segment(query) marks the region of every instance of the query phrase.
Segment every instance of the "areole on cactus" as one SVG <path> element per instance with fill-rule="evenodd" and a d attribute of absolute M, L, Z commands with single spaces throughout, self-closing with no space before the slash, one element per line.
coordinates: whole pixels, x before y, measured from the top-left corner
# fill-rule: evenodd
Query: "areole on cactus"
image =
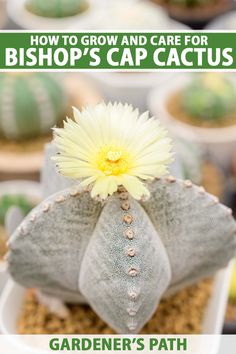
<path fill-rule="evenodd" d="M 161 298 L 205 277 L 212 275 L 219 269 L 225 267 L 236 252 L 236 224 L 231 214 L 231 210 L 219 203 L 218 199 L 205 192 L 203 188 L 195 186 L 189 181 L 178 180 L 174 177 L 166 175 L 168 165 L 172 159 L 171 144 L 165 131 L 154 118 L 149 118 L 148 114 L 140 115 L 129 106 L 118 104 L 110 105 L 101 104 L 94 108 L 87 108 L 81 112 L 75 111 L 75 121 L 67 120 L 64 128 L 55 131 L 55 145 L 47 148 L 47 155 L 55 154 L 55 148 L 60 153 L 55 157 L 60 176 L 52 167 L 53 161 L 47 156 L 47 163 L 42 179 L 48 181 L 44 187 L 44 195 L 49 196 L 28 215 L 10 239 L 8 259 L 10 271 L 15 280 L 27 287 L 40 289 L 44 294 L 56 297 L 65 302 L 88 303 L 100 317 L 119 333 L 138 333 L 153 314 Z"/>
<path fill-rule="evenodd" d="M 79 13 L 83 11 L 87 8 L 87 1 L 85 0 L 49 0 L 51 1 L 45 0 L 26 0 L 26 8 L 31 12 L 39 16 L 53 18 L 60 18 L 77 15 Z"/>
<path fill-rule="evenodd" d="M 52 75 L 45 73 L 0 73 L 0 137 L 16 140 L 23 140 L 29 138 L 33 138 L 45 134 L 49 134 L 53 126 L 63 120 L 67 106 L 67 96 L 62 85 L 58 80 L 54 79 Z"/>

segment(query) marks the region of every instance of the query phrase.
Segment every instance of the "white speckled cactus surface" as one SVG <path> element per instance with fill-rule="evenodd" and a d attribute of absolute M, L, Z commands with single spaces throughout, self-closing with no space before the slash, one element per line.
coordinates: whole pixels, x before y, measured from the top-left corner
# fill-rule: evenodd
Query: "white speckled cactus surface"
<path fill-rule="evenodd" d="M 27 287 L 40 289 L 46 295 L 54 296 L 65 302 L 88 303 L 100 317 L 119 333 L 138 333 L 153 314 L 161 298 L 203 278 L 213 275 L 217 270 L 226 266 L 236 252 L 236 224 L 232 216 L 231 210 L 219 203 L 218 199 L 188 181 L 179 180 L 166 174 L 166 169 L 172 158 L 171 145 L 165 131 L 154 118 L 149 118 L 147 114 L 141 115 L 131 107 L 118 104 L 108 105 L 101 104 L 94 108 L 89 108 L 81 112 L 75 111 L 75 121 L 67 120 L 63 129 L 55 129 L 55 147 L 48 147 L 45 168 L 43 174 L 45 200 L 28 215 L 11 237 L 8 259 L 10 272 L 17 282 Z M 48 156 L 56 150 L 60 152 L 55 158 L 59 175 L 53 167 L 54 163 Z"/>

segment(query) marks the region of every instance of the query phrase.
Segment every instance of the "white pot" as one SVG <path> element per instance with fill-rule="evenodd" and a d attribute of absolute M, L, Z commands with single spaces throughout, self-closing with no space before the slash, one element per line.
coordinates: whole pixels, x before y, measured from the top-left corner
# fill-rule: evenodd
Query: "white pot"
<path fill-rule="evenodd" d="M 0 0 L 0 28 L 1 30 L 4 26 L 6 22 L 6 0 Z"/>
<path fill-rule="evenodd" d="M 182 90 L 192 79 L 192 75 L 182 74 L 175 75 L 169 83 L 163 86 L 158 87 L 150 92 L 148 99 L 148 107 L 155 116 L 160 119 L 167 128 L 172 136 L 193 144 L 202 148 L 211 159 L 227 170 L 231 164 L 232 159 L 235 154 L 236 148 L 236 125 L 219 128 L 206 128 L 196 127 L 180 121 L 170 114 L 167 109 L 167 103 L 170 97 L 177 92 Z M 236 81 L 232 78 L 235 85 L 236 87 Z"/>
<path fill-rule="evenodd" d="M 82 30 L 89 29 L 93 28 L 93 24 L 97 17 L 100 13 L 99 8 L 99 0 L 87 0 L 89 4 L 89 8 L 85 11 L 81 13 L 76 15 L 63 18 L 47 18 L 33 14 L 26 9 L 25 4 L 25 0 L 8 0 L 7 5 L 7 10 L 9 18 L 16 24 L 19 28 L 27 30 L 41 30 L 45 31 L 50 30 L 65 30 L 69 28 L 74 24 L 78 30 Z"/>
<path fill-rule="evenodd" d="M 228 298 L 228 292 L 232 269 L 232 262 L 227 268 L 218 272 L 215 278 L 212 297 L 210 299 L 204 317 L 202 334 L 221 334 L 224 321 L 224 316 Z M 17 320 L 18 320 L 24 299 L 25 289 L 19 285 L 10 280 L 6 286 L 0 300 L 0 330 L 2 333 L 7 335 L 12 334 L 17 334 Z"/>
<path fill-rule="evenodd" d="M 233 11 L 222 15 L 218 17 L 214 20 L 209 23 L 206 27 L 206 30 L 236 30 L 236 11 Z"/>
<path fill-rule="evenodd" d="M 158 86 L 162 87 L 163 83 L 169 79 L 170 79 L 171 75 L 170 73 L 127 73 L 122 73 L 118 72 L 114 73 L 102 73 L 91 73 L 90 75 L 97 87 L 104 97 L 106 101 L 129 103 L 143 111 L 147 110 L 147 98 L 149 93 L 154 87 Z"/>
<path fill-rule="evenodd" d="M 24 195 L 29 198 L 33 201 L 39 201 L 41 198 L 41 189 L 40 184 L 36 182 L 26 181 L 8 181 L 6 182 L 1 182 L 0 185 L 0 197 L 6 194 L 11 195 L 20 195 L 18 194 Z M 9 277 L 7 271 L 6 262 L 2 261 L 0 263 L 0 295 Z"/>

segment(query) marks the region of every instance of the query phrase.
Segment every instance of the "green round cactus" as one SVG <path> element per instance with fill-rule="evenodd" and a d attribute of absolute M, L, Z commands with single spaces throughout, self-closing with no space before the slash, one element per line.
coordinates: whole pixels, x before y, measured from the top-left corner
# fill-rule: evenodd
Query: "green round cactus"
<path fill-rule="evenodd" d="M 26 0 L 26 8 L 31 12 L 39 16 L 53 18 L 60 18 L 64 17 L 73 16 L 85 10 L 86 6 L 86 0 L 49 0 L 51 1 L 45 0 Z"/>
<path fill-rule="evenodd" d="M 219 123 L 224 119 L 226 115 L 232 112 L 236 107 L 236 91 L 233 83 L 224 76 L 220 74 L 211 73 L 207 74 L 204 74 L 193 80 L 184 90 L 182 94 L 182 104 L 186 112 L 193 118 L 197 121 L 202 122 L 208 122 Z"/>
<path fill-rule="evenodd" d="M 22 140 L 39 136 L 50 132 L 51 128 L 63 118 L 66 108 L 66 95 L 62 86 L 50 74 L 42 73 L 18 73 L 14 74 L 10 73 L 0 73 L 0 137 L 15 140 Z"/>

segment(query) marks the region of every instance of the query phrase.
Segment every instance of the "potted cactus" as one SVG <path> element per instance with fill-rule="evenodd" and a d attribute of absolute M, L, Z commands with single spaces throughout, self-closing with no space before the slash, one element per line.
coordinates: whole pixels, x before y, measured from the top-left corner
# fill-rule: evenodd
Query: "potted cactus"
<path fill-rule="evenodd" d="M 181 105 L 186 113 L 186 117 L 189 117 L 189 123 L 195 126 L 206 127 L 213 127 L 225 126 L 234 124 L 235 119 L 234 116 L 236 109 L 236 89 L 233 82 L 223 75 L 210 73 L 208 74 L 201 75 L 191 82 L 183 91 L 181 95 Z"/>
<path fill-rule="evenodd" d="M 2 73 L 0 76 L 1 105 L 0 112 L 0 140 L 1 144 L 0 163 L 0 170 L 5 178 L 13 178 L 16 176 L 23 176 L 27 175 L 33 178 L 37 175 L 41 164 L 43 147 L 45 143 L 50 137 L 52 126 L 59 124 L 65 114 L 68 102 L 67 94 L 61 82 L 48 73 Z"/>
<path fill-rule="evenodd" d="M 217 163 L 224 168 L 229 169 L 236 144 L 236 109 L 235 102 L 236 92 L 235 83 L 233 78 L 229 78 L 219 73 L 209 73 L 192 76 L 183 74 L 175 76 L 175 80 L 172 80 L 171 85 L 167 85 L 161 89 L 156 88 L 149 96 L 149 108 L 162 119 L 163 123 L 167 125 L 173 136 L 180 138 L 193 144 L 200 147 L 211 160 Z"/>
<path fill-rule="evenodd" d="M 8 278 L 8 274 L 6 271 L 6 266 L 5 257 L 7 250 L 7 246 L 8 236 L 13 232 L 15 228 L 21 220 L 36 204 L 40 202 L 41 197 L 41 193 L 40 189 L 39 184 L 35 182 L 23 181 L 13 181 L 9 182 L 1 182 L 0 185 L 0 293 L 5 285 Z M 19 211 L 13 211 L 16 206 Z"/>
<path fill-rule="evenodd" d="M 51 140 L 52 127 L 61 123 L 66 112 L 70 113 L 72 105 L 82 106 L 83 104 L 97 102 L 100 98 L 96 91 L 93 89 L 87 79 L 81 76 L 74 76 L 68 75 L 60 76 L 44 73 L 2 73 L 0 76 L 0 141 L 1 145 L 0 160 L 0 166 L 1 178 L 6 179 L 14 179 L 18 178 L 29 179 L 37 179 L 42 165 L 44 144 Z"/>
<path fill-rule="evenodd" d="M 51 1 L 43 0 L 12 0 L 8 2 L 7 7 L 8 14 L 11 20 L 20 28 L 32 30 L 33 29 L 40 30 L 38 29 L 47 30 L 64 30 L 69 28 L 73 23 L 77 23 L 79 29 L 91 29 L 96 18 L 96 16 L 99 17 L 99 14 L 97 1 L 93 0 L 49 0 Z"/>
<path fill-rule="evenodd" d="M 10 238 L 9 244 L 8 263 L 9 270 L 14 279 L 25 287 L 37 289 L 38 299 L 52 311 L 65 318 L 70 315 L 65 303 L 87 303 L 103 321 L 118 333 L 139 333 L 155 312 L 160 300 L 202 279 L 214 275 L 217 270 L 225 267 L 236 252 L 236 224 L 232 216 L 232 211 L 219 203 L 218 199 L 205 192 L 203 188 L 195 186 L 189 181 L 183 181 L 167 175 L 168 167 L 173 158 L 171 141 L 157 119 L 149 117 L 148 113 L 141 114 L 131 106 L 119 104 L 100 104 L 92 108 L 88 107 L 80 111 L 74 109 L 74 120 L 68 119 L 64 122 L 64 128 L 54 128 L 54 145 L 58 153 L 52 157 L 59 176 L 52 167 L 44 175 L 44 179 L 51 179 L 56 189 L 68 187 L 51 195 L 54 191 L 46 186 L 44 193 L 46 199 L 30 212 Z M 0 307 L 3 316 L 4 309 L 3 302 Z"/>
<path fill-rule="evenodd" d="M 233 8 L 233 0 L 151 0 L 159 5 L 163 5 L 168 11 L 171 16 L 172 17 L 194 28 L 199 29 L 203 28 L 208 22 L 217 16 Z"/>

